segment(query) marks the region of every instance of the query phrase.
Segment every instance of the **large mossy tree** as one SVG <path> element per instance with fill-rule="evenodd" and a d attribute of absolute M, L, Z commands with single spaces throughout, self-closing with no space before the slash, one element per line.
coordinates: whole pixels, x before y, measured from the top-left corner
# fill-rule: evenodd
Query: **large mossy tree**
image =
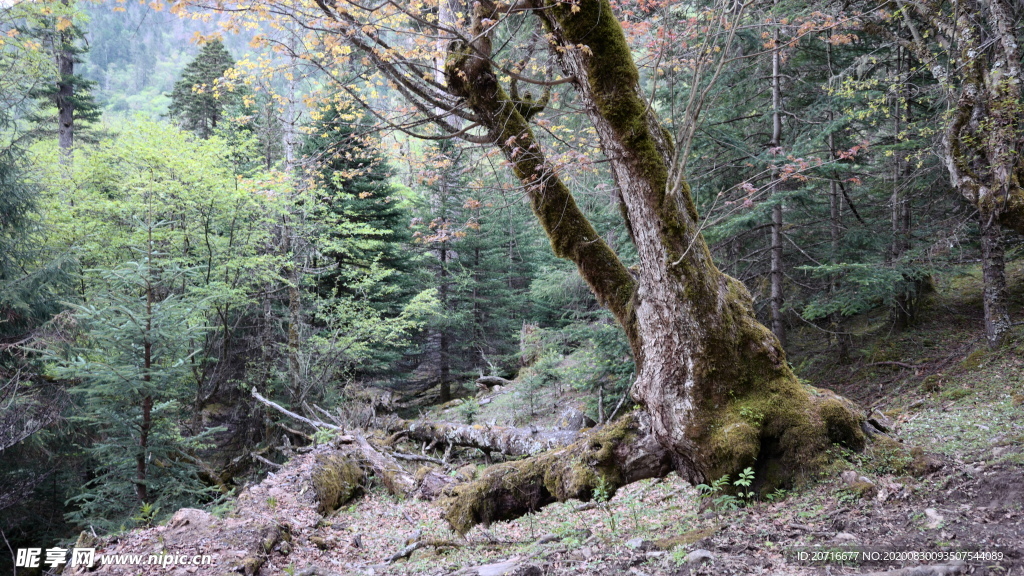
<path fill-rule="evenodd" d="M 631 393 L 650 415 L 650 429 L 683 477 L 699 483 L 754 466 L 765 488 L 789 483 L 816 468 L 834 443 L 858 450 L 865 442 L 858 409 L 840 396 L 800 383 L 790 368 L 778 339 L 756 319 L 748 289 L 716 267 L 700 231 L 699 217 L 680 161 L 686 154 L 685 138 L 696 119 L 697 106 L 690 109 L 679 138 L 669 133 L 646 98 L 626 34 L 608 0 L 526 0 L 512 4 L 481 0 L 473 2 L 440 2 L 428 18 L 414 6 L 389 5 L 388 34 L 373 27 L 382 17 L 353 2 L 311 9 L 274 5 L 314 29 L 331 31 L 330 44 L 342 39 L 356 50 L 350 65 L 369 64 L 384 79 L 368 83 L 365 98 L 347 74 L 332 73 L 339 86 L 370 106 L 377 115 L 417 136 L 438 137 L 422 126 L 428 121 L 450 136 L 493 147 L 511 168 L 557 256 L 574 261 L 581 276 L 625 331 L 639 371 Z M 565 163 L 545 153 L 552 140 L 538 136 L 536 119 L 554 92 L 559 114 L 579 113 L 596 135 L 594 143 L 615 181 L 625 223 L 636 251 L 637 266 L 630 268 L 602 238 L 575 201 Z M 571 490 L 555 490 L 561 479 L 547 478 L 535 488 L 550 497 L 590 496 L 600 481 L 616 485 L 637 477 L 628 470 L 627 433 L 592 455 L 603 463 L 602 473 L 577 473 Z M 372 86 L 387 81 L 411 104 L 407 107 L 376 106 Z M 347 69 L 325 62 L 324 51 L 311 50 L 306 56 L 327 71 Z M 543 93 L 539 98 L 516 86 L 528 83 Z M 438 42 L 419 42 L 426 25 Z M 408 39 L 401 38 L 400 22 L 408 23 Z M 463 529 L 472 520 L 455 522 Z M 572 109 L 560 103 L 572 99 Z"/>

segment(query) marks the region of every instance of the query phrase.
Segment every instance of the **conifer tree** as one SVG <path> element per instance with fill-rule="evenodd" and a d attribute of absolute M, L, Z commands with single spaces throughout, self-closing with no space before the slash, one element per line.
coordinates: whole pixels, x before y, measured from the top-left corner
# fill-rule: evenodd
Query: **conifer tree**
<path fill-rule="evenodd" d="M 176 120 L 182 128 L 193 132 L 201 138 L 206 139 L 213 135 L 219 124 L 226 119 L 226 112 L 237 97 L 233 92 L 223 90 L 222 77 L 234 64 L 234 60 L 220 39 L 215 39 L 206 43 L 198 55 L 185 67 L 180 80 L 176 83 L 170 96 L 172 101 L 169 110 L 168 115 Z"/>
<path fill-rule="evenodd" d="M 308 161 L 310 174 L 324 212 L 321 216 L 327 225 L 322 239 L 323 255 L 331 267 L 316 279 L 316 290 L 320 296 L 353 295 L 350 274 L 363 274 L 375 267 L 400 275 L 390 279 L 388 283 L 398 287 L 398 293 L 381 293 L 369 296 L 381 309 L 397 313 L 409 294 L 409 280 L 401 278 L 411 267 L 407 246 L 411 236 L 409 229 L 410 214 L 389 179 L 389 166 L 368 141 L 357 132 L 356 117 L 351 111 L 331 107 L 324 110 L 321 118 L 312 127 L 301 151 Z"/>
<path fill-rule="evenodd" d="M 75 64 L 83 63 L 82 56 L 88 50 L 82 46 L 84 33 L 74 20 L 82 17 L 67 0 L 62 1 L 63 8 L 55 14 L 42 19 L 39 26 L 30 30 L 30 34 L 39 38 L 52 55 L 56 69 L 55 82 L 44 84 L 32 92 L 31 96 L 43 103 L 56 109 L 57 131 L 59 146 L 65 158 L 69 155 L 74 145 L 75 130 L 99 120 L 100 110 L 91 93 L 95 83 L 75 73 Z M 53 120 L 51 115 L 36 113 L 29 118 L 39 124 L 46 124 Z"/>
<path fill-rule="evenodd" d="M 442 403 L 452 397 L 452 384 L 461 377 L 506 371 L 518 346 L 518 333 L 522 317 L 517 301 L 521 301 L 527 286 L 517 283 L 517 275 L 524 271 L 512 258 L 514 251 L 509 249 L 510 238 L 492 206 L 474 197 L 466 177 L 470 160 L 466 151 L 445 140 L 432 149 L 427 163 L 429 168 L 421 174 L 422 189 L 414 223 L 414 236 L 425 256 L 420 267 L 420 282 L 437 293 L 438 309 L 421 341 L 421 355 L 434 367 L 439 386 L 439 399 Z"/>
<path fill-rule="evenodd" d="M 135 247 L 140 258 L 115 269 L 98 271 L 99 279 L 107 284 L 109 290 L 96 294 L 88 303 L 74 307 L 81 331 L 65 350 L 54 349 L 54 375 L 82 382 L 70 392 L 79 398 L 79 414 L 73 418 L 92 438 L 84 447 L 94 466 L 96 476 L 72 500 L 75 509 L 68 515 L 73 521 L 95 523 L 107 530 L 117 528 L 138 512 L 151 517 L 159 511 L 170 512 L 177 506 L 195 503 L 207 491 L 198 478 L 193 454 L 216 429 L 190 435 L 182 426 L 197 391 L 189 360 L 201 351 L 202 320 L 207 304 L 202 297 L 174 290 L 190 272 L 157 251 L 152 240 L 148 246 Z M 146 223 L 150 230 L 160 227 L 158 223 Z"/>

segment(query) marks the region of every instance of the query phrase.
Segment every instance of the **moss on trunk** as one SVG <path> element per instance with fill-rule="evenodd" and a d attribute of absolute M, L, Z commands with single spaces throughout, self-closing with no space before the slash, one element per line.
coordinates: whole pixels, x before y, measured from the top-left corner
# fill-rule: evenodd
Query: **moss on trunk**
<path fill-rule="evenodd" d="M 449 90 L 461 97 L 486 126 L 530 196 L 536 214 L 558 256 L 572 259 L 599 299 L 615 314 L 632 346 L 639 373 L 633 394 L 651 412 L 653 436 L 672 453 L 678 470 L 692 481 L 703 482 L 753 466 L 760 469 L 764 488 L 787 484 L 821 463 L 824 452 L 835 442 L 857 450 L 865 444 L 856 407 L 839 397 L 801 384 L 790 370 L 778 339 L 756 320 L 749 293 L 741 283 L 719 272 L 699 231 L 698 217 L 687 182 L 670 179 L 674 144 L 639 91 L 638 74 L 624 33 L 607 0 L 545 1 L 534 14 L 541 20 L 566 75 L 572 77 L 581 102 L 596 130 L 621 194 L 625 216 L 640 260 L 634 278 L 577 207 L 567 187 L 545 160 L 538 141 L 491 69 L 489 27 L 480 24 L 500 17 L 496 3 L 482 0 L 474 5 L 471 45 L 454 44 L 445 68 Z M 502 519 L 511 508 L 504 499 L 525 502 L 527 507 L 566 497 L 588 497 L 597 476 L 614 484 L 617 468 L 590 454 L 591 470 L 607 469 L 609 474 L 574 469 L 570 455 L 587 452 L 580 443 L 499 469 L 462 489 L 464 503 L 452 506 L 449 518 L 457 528 L 475 517 L 479 521 Z"/>
<path fill-rule="evenodd" d="M 360 492 L 365 475 L 361 466 L 351 458 L 336 454 L 331 454 L 318 457 L 316 463 L 317 468 L 311 475 L 311 481 L 318 504 L 318 512 L 325 515 L 337 509 L 351 499 Z"/>
<path fill-rule="evenodd" d="M 670 454 L 651 437 L 642 413 L 633 412 L 595 431 L 571 445 L 522 460 L 503 463 L 488 467 L 476 480 L 457 486 L 451 496 L 439 501 L 445 510 L 444 517 L 454 529 L 463 535 L 476 525 L 517 518 L 553 502 L 571 499 L 590 500 L 598 488 L 608 491 L 609 497 L 621 486 L 645 478 L 664 476 L 672 469 Z"/>

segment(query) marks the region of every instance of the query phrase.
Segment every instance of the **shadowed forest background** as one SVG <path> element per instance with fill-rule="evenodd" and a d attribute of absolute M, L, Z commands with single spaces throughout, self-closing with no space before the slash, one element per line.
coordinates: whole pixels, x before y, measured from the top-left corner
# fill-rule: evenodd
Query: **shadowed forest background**
<path fill-rule="evenodd" d="M 538 451 L 418 437 L 407 422 L 417 418 L 479 428 L 606 431 L 645 400 L 629 393 L 639 374 L 620 314 L 554 245 L 559 215 L 542 214 L 505 135 L 454 111 L 422 105 L 386 72 L 388 60 L 273 4 L 244 17 L 181 2 L 3 2 L 0 15 L 0 520 L 6 550 L 72 542 L 84 531 L 101 537 L 162 523 L 181 508 L 228 511 L 238 495 L 298 455 L 359 429 L 382 429 L 374 445 L 402 442 L 449 478 L 468 462 L 511 462 Z M 745 3 L 623 0 L 609 4 L 625 32 L 648 108 L 677 146 L 670 172 L 687 181 L 698 227 L 717 269 L 741 282 L 752 295 L 753 315 L 775 335 L 799 381 L 835 391 L 858 403 L 884 433 L 912 409 L 948 412 L 955 401 L 997 411 L 998 434 L 966 446 L 907 425 L 912 442 L 964 464 L 967 452 L 1019 445 L 1021 313 L 1024 198 L 1019 181 L 1022 132 L 1017 40 L 1024 5 L 994 0 L 969 7 L 933 0 L 889 5 L 782 0 Z M 637 279 L 644 273 L 636 239 L 645 234 L 630 217 L 605 136 L 578 113 L 587 108 L 548 51 L 550 37 L 511 12 L 494 23 L 495 77 L 598 235 Z M 366 22 L 399 53 L 435 50 L 436 68 L 422 71 L 424 86 L 455 86 L 458 49 L 428 30 L 445 17 L 446 3 L 424 2 L 404 37 L 390 15 Z M 832 439 L 848 461 L 860 463 L 864 437 Z M 627 476 L 585 488 L 588 496 L 607 503 Z M 756 407 L 736 409 L 756 429 L 775 417 Z M 899 476 L 922 461 L 917 455 L 877 473 Z M 744 467 L 782 498 L 767 469 Z M 271 403 L 330 427 L 306 428 Z M 553 2 L 574 14 L 600 2 Z M 730 509 L 755 505 L 741 488 Z M 460 101 L 484 118 L 473 93 Z"/>

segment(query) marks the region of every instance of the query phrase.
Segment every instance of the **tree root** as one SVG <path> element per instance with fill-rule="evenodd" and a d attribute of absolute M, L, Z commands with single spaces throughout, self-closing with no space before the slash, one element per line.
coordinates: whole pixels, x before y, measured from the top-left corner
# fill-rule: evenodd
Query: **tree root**
<path fill-rule="evenodd" d="M 596 496 L 611 497 L 618 488 L 641 479 L 664 476 L 674 469 L 670 455 L 651 435 L 647 413 L 633 412 L 589 434 L 585 434 L 572 444 L 522 460 L 499 464 L 486 468 L 478 479 L 455 487 L 452 495 L 440 500 L 445 518 L 455 531 L 463 535 L 475 525 L 518 518 L 550 503 L 576 498 L 587 502 Z"/>
<path fill-rule="evenodd" d="M 414 552 L 419 549 L 424 547 L 451 548 L 461 547 L 463 545 L 453 541 L 443 540 L 419 540 L 408 545 L 388 558 L 385 562 L 391 564 L 403 558 L 408 558 Z"/>

